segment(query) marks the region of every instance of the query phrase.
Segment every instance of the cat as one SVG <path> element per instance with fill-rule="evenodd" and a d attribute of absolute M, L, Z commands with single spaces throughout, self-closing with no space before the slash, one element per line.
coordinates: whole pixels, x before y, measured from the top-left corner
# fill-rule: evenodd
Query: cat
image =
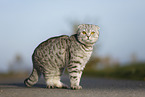
<path fill-rule="evenodd" d="M 38 79 L 42 73 L 44 77 L 46 82 L 47 88 L 70 88 L 59 80 L 61 79 L 60 78 L 63 73 L 64 69 L 67 68 L 69 75 L 71 87 L 71 89 L 82 89 L 82 86 L 79 85 L 83 69 L 85 68 L 85 66 L 89 59 L 93 50 L 93 46 L 96 42 L 98 40 L 99 34 L 99 29 L 100 29 L 97 25 L 89 24 L 80 24 L 79 26 L 78 24 L 78 29 L 76 34 L 70 36 L 64 35 L 56 37 L 53 37 L 39 44 L 34 51 L 33 56 L 32 54 L 33 69 L 32 73 L 24 82 L 24 84 L 28 87 L 30 87 L 37 83 Z"/>

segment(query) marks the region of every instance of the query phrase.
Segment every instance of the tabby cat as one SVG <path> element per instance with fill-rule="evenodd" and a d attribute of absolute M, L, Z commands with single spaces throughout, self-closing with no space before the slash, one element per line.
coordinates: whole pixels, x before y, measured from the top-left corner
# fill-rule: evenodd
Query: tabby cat
<path fill-rule="evenodd" d="M 36 84 L 41 74 L 43 74 L 44 77 L 46 82 L 47 88 L 68 88 L 68 86 L 64 84 L 60 81 L 60 78 L 65 68 L 67 68 L 67 69 L 69 73 L 70 81 L 71 85 L 71 89 L 81 89 L 83 88 L 79 85 L 82 73 L 83 70 L 91 55 L 93 49 L 93 45 L 95 44 L 98 39 L 99 35 L 99 28 L 97 25 L 87 24 L 80 24 L 82 25 L 78 25 L 78 27 L 77 34 L 75 34 L 69 37 L 69 36 L 64 35 L 56 37 L 51 38 L 45 41 L 38 45 L 38 46 L 34 51 L 33 55 L 32 56 L 33 65 L 33 69 L 32 73 L 29 78 L 27 78 L 24 82 L 26 86 L 30 87 L 35 84 Z"/>

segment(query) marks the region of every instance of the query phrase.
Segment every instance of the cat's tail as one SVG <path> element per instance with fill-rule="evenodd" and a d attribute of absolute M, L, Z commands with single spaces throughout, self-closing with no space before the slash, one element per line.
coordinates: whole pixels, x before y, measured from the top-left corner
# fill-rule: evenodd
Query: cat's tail
<path fill-rule="evenodd" d="M 28 78 L 24 80 L 24 84 L 28 87 L 30 87 L 37 83 L 39 78 L 41 74 L 37 69 L 33 68 L 33 70 L 31 74 Z"/>

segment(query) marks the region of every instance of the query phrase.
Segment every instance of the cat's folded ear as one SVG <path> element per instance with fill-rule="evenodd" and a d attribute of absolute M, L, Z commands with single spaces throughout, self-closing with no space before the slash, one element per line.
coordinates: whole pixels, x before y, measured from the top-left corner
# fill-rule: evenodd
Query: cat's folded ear
<path fill-rule="evenodd" d="M 80 24 L 79 26 L 78 24 L 78 29 L 82 29 L 80 28 L 84 27 L 85 24 Z M 92 25 L 95 26 L 96 26 L 97 30 L 99 30 L 101 28 L 97 25 Z"/>
<path fill-rule="evenodd" d="M 96 24 L 97 30 L 100 30 L 100 27 L 97 25 Z"/>

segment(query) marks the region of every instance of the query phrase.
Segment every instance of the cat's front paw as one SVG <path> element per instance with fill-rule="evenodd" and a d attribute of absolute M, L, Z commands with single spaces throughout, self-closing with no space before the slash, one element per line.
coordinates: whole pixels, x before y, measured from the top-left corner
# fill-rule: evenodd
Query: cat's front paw
<path fill-rule="evenodd" d="M 46 88 L 51 89 L 55 88 L 59 88 L 68 89 L 69 87 L 65 84 L 62 83 L 62 85 L 47 85 Z"/>
<path fill-rule="evenodd" d="M 59 88 L 68 89 L 69 87 L 65 84 L 61 83 L 63 84 L 61 86 L 57 86 L 54 88 Z"/>
<path fill-rule="evenodd" d="M 71 89 L 75 90 L 79 90 L 82 89 L 82 86 L 71 86 Z"/>

